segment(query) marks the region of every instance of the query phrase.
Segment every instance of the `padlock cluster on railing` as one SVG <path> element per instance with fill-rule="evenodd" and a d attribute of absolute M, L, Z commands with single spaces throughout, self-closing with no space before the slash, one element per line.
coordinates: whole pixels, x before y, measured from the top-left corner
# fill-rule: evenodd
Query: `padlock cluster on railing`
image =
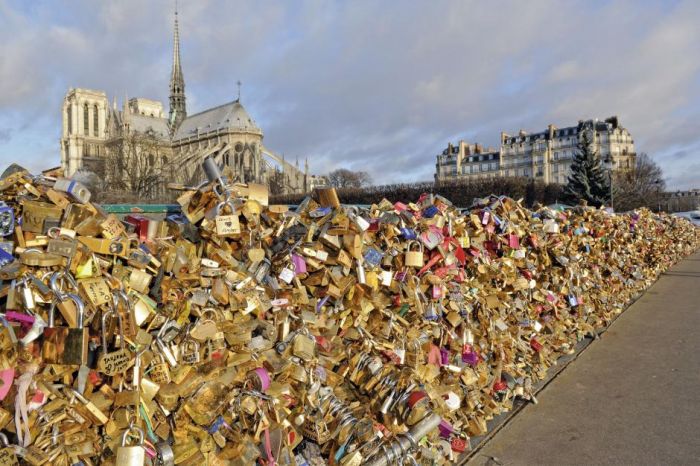
<path fill-rule="evenodd" d="M 583 207 L 562 211 L 545 208 L 532 212 L 510 198 L 491 197 L 476 201 L 465 216 L 442 197 L 425 194 L 415 203 L 379 201 L 367 209 L 341 205 L 334 189 L 319 189 L 293 211 L 282 205 L 270 205 L 264 186 L 229 183 L 210 158 L 202 166 L 208 181 L 196 187 L 180 187 L 182 213 L 157 221 L 133 212 L 121 220 L 92 203 L 87 188 L 52 171 L 37 177 L 21 170 L 0 180 L 0 324 L 0 464 L 63 465 L 79 464 L 156 465 L 356 465 L 452 464 L 470 447 L 470 439 L 486 433 L 486 421 L 511 408 L 516 398 L 534 400 L 533 385 L 560 356 L 572 352 L 577 342 L 609 324 L 633 295 L 652 283 L 659 273 L 700 246 L 700 233 L 686 221 L 646 210 L 620 215 Z"/>

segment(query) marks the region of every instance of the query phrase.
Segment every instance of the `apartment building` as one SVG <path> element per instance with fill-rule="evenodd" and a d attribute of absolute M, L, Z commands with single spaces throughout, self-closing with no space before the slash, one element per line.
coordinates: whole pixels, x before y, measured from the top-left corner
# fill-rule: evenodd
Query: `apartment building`
<path fill-rule="evenodd" d="M 636 154 L 632 137 L 628 130 L 620 125 L 617 117 L 613 116 L 603 121 L 597 119 L 589 120 L 580 120 L 576 126 L 558 128 L 554 125 L 549 125 L 545 131 L 530 133 L 520 130 L 516 136 L 502 132 L 498 149 L 485 149 L 479 144 L 471 144 L 462 140 L 456 145 L 449 143 L 447 148 L 437 156 L 435 180 L 439 182 L 466 179 L 478 179 L 511 176 L 520 176 L 532 178 L 548 183 L 566 183 L 571 163 L 585 131 L 606 168 L 616 170 L 634 167 Z"/>

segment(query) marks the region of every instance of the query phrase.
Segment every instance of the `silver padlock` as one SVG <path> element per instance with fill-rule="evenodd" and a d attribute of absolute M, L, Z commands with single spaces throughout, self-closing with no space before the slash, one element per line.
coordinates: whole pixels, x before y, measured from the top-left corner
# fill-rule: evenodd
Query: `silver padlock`
<path fill-rule="evenodd" d="M 144 436 L 143 430 L 136 426 L 132 425 L 122 435 L 121 445 L 117 448 L 116 455 L 116 464 L 120 466 L 143 466 L 145 461 Z M 134 445 L 127 445 L 130 433 L 136 432 L 138 436 L 138 444 Z"/>
<path fill-rule="evenodd" d="M 212 157 L 206 157 L 202 163 L 202 167 L 206 177 L 209 182 L 217 182 L 224 185 L 223 178 L 221 170 Z"/>
<path fill-rule="evenodd" d="M 348 217 L 353 221 L 360 231 L 365 231 L 369 229 L 370 223 L 364 218 L 360 215 L 358 206 L 347 206 L 346 210 Z"/>
<path fill-rule="evenodd" d="M 171 445 L 167 441 L 162 441 L 155 445 L 157 456 L 157 466 L 174 466 L 175 462 L 174 452 Z"/>
<path fill-rule="evenodd" d="M 89 202 L 92 193 L 82 184 L 74 180 L 68 179 L 57 179 L 53 187 L 55 190 L 65 192 L 76 202 L 83 204 L 85 204 Z"/>

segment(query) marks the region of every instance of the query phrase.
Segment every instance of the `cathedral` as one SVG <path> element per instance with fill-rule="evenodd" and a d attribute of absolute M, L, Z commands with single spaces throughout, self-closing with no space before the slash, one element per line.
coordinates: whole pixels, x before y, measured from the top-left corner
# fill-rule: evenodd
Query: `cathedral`
<path fill-rule="evenodd" d="M 113 189 L 131 193 L 144 200 L 164 198 L 167 183 L 197 184 L 205 179 L 200 162 L 207 156 L 213 157 L 232 181 L 267 184 L 272 194 L 306 193 L 324 182 L 324 178 L 310 175 L 307 160 L 301 170 L 298 163 L 292 164 L 263 145 L 263 132 L 241 103 L 240 90 L 237 99 L 192 115 L 187 112 L 184 76 L 181 65 L 178 17 L 175 11 L 172 69 L 169 87 L 169 110 L 166 116 L 162 102 L 143 98 L 125 99 L 120 109 L 115 97 L 111 106 L 105 92 L 79 88 L 69 90 L 64 99 L 62 110 L 61 163 L 65 176 L 78 176 L 91 174 L 102 182 L 102 189 Z"/>

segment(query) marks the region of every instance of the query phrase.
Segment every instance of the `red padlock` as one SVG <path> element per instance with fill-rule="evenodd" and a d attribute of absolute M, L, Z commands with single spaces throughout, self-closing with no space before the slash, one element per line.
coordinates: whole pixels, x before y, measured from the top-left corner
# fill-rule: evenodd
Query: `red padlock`
<path fill-rule="evenodd" d="M 496 391 L 505 391 L 507 388 L 507 383 L 503 380 L 502 379 L 500 380 L 495 382 L 493 386 L 493 390 Z"/>
<path fill-rule="evenodd" d="M 466 450 L 467 444 L 466 440 L 460 437 L 453 437 L 450 442 L 451 448 L 454 451 L 458 453 L 462 453 Z"/>
<path fill-rule="evenodd" d="M 543 347 L 543 345 L 536 340 L 537 339 L 533 337 L 530 341 L 530 345 L 532 349 L 536 352 L 539 352 Z"/>
<path fill-rule="evenodd" d="M 332 348 L 332 344 L 331 343 L 326 337 L 319 335 L 318 336 L 314 336 L 316 341 L 317 346 L 318 345 L 322 352 L 326 352 L 326 353 L 330 352 Z"/>
<path fill-rule="evenodd" d="M 427 397 L 427 393 L 423 391 L 413 391 L 409 396 L 407 400 L 407 404 L 409 408 L 409 409 L 413 409 L 420 401 L 426 399 Z"/>

